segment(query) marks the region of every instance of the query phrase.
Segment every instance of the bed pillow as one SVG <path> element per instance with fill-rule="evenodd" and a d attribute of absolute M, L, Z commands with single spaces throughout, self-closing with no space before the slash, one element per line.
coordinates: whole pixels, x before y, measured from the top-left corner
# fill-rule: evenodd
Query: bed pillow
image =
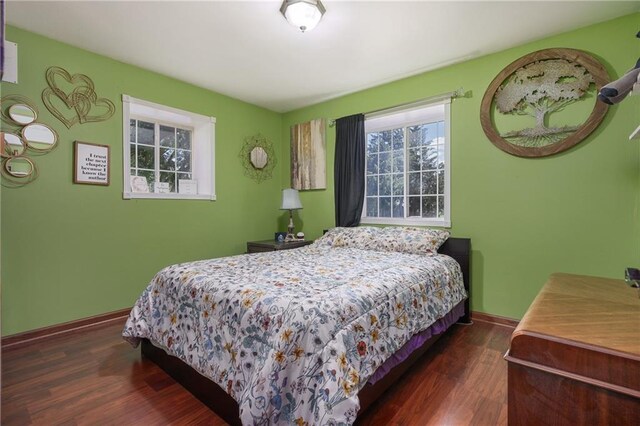
<path fill-rule="evenodd" d="M 354 248 L 367 250 L 386 251 L 392 251 L 413 254 L 436 254 L 438 249 L 447 239 L 450 235 L 449 231 L 433 229 L 409 227 L 390 227 L 382 228 L 362 226 L 358 227 L 334 227 L 313 243 L 318 246 Z"/>
<path fill-rule="evenodd" d="M 321 246 L 336 247 L 355 248 L 369 250 L 375 250 L 377 246 L 377 240 L 381 230 L 380 228 L 361 226 L 363 227 L 337 227 L 331 229 L 321 237 L 316 240 L 314 244 Z"/>
<path fill-rule="evenodd" d="M 392 251 L 413 254 L 437 254 L 437 250 L 450 237 L 450 232 L 445 230 L 409 227 L 386 227 L 381 230 L 381 234 L 378 237 L 378 250 L 385 251 Z"/>
<path fill-rule="evenodd" d="M 313 244 L 314 246 L 331 247 L 335 238 L 344 228 L 338 227 L 334 227 L 336 228 L 331 228 L 326 231 L 323 235 L 315 240 Z"/>

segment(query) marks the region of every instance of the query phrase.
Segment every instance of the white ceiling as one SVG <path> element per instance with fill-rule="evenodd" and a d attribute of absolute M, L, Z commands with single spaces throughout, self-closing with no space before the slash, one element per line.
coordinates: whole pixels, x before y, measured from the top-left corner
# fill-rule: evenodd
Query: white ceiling
<path fill-rule="evenodd" d="M 323 1 L 328 12 L 315 30 L 303 34 L 287 23 L 279 12 L 281 1 L 214 1 L 202 2 L 170 1 L 9 1 L 6 9 L 8 23 L 118 60 L 148 69 L 279 112 L 284 112 L 397 79 L 508 48 L 519 44 L 640 10 L 640 3 L 631 1 L 571 1 L 561 2 L 539 1 L 462 2 L 402 1 Z"/>

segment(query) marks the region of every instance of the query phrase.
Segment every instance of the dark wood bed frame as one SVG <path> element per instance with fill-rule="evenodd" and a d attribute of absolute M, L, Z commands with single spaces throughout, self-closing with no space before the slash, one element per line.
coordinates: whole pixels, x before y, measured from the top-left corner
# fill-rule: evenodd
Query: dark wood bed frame
<path fill-rule="evenodd" d="M 157 348 L 146 339 L 142 339 L 141 344 L 142 355 L 156 364 L 228 423 L 232 425 L 240 425 L 239 412 L 239 407 L 236 401 L 214 382 L 202 375 L 178 358 L 167 354 L 164 350 Z M 359 413 L 363 412 L 386 390 L 402 376 L 439 338 L 441 334 L 432 337 L 416 350 L 404 361 L 396 366 L 380 380 L 373 385 L 367 384 L 358 394 L 360 405 Z M 461 266 L 465 288 L 470 295 L 470 257 L 471 249 L 470 238 L 450 238 L 439 248 L 439 253 L 448 255 L 455 259 Z M 465 302 L 465 313 L 458 323 L 471 324 L 469 297 Z"/>

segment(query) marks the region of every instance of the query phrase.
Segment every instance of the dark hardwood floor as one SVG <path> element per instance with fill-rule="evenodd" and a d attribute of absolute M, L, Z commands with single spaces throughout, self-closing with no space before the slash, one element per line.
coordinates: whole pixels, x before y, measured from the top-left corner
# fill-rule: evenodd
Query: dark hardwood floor
<path fill-rule="evenodd" d="M 24 425 L 28 424 L 57 425 L 133 424 L 146 425 L 186 424 L 224 425 L 223 421 L 152 363 L 141 358 L 139 349 L 134 349 L 120 338 L 122 324 L 104 325 L 2 351 L 2 425 Z M 456 325 L 397 383 L 358 420 L 359 425 L 505 425 L 507 417 L 507 364 L 502 357 L 507 348 L 512 328 L 480 322 L 468 326 Z"/>

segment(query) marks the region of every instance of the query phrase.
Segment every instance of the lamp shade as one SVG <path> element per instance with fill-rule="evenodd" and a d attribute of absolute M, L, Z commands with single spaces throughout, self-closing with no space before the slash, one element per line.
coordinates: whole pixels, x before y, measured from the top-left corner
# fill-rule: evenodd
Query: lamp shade
<path fill-rule="evenodd" d="M 294 189 L 284 189 L 282 193 L 282 199 L 281 210 L 287 210 L 302 209 L 302 205 L 300 200 L 298 191 Z"/>
<path fill-rule="evenodd" d="M 280 10 L 288 22 L 299 29 L 303 32 L 313 29 L 319 22 L 325 12 L 325 9 L 320 0 L 284 0 Z"/>

